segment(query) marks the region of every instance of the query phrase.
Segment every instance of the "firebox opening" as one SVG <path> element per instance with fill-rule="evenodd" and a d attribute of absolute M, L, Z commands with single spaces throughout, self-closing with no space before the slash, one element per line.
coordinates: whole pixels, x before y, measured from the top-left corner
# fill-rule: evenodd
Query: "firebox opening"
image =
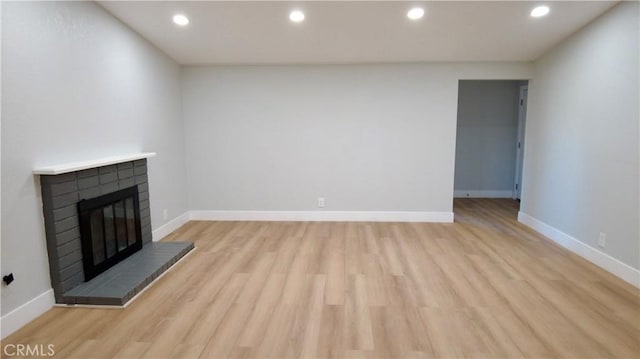
<path fill-rule="evenodd" d="M 90 199 L 82 200 L 77 204 L 78 208 L 85 283 L 142 248 L 142 238 L 138 189 L 137 185 Z"/>

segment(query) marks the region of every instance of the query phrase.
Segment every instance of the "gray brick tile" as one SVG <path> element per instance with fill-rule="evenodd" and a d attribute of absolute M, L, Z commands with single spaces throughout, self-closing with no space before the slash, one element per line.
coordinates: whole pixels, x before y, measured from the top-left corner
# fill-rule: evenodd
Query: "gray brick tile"
<path fill-rule="evenodd" d="M 118 175 L 118 179 L 125 179 L 130 178 L 134 176 L 134 172 L 133 168 L 130 168 L 126 169 L 119 169 L 117 173 Z"/>
<path fill-rule="evenodd" d="M 134 180 L 136 184 L 140 184 L 147 183 L 147 175 L 145 174 L 141 174 L 143 175 L 138 175 L 134 177 Z"/>
<path fill-rule="evenodd" d="M 117 181 L 117 172 L 112 172 L 103 174 L 101 173 L 99 177 L 99 180 L 100 184 L 105 184 Z"/>
<path fill-rule="evenodd" d="M 119 171 L 122 169 L 128 169 L 133 168 L 134 162 L 132 161 L 128 161 L 130 162 L 126 162 L 117 164 L 117 170 Z"/>
<path fill-rule="evenodd" d="M 76 273 L 67 278 L 66 278 L 61 282 L 61 286 L 63 293 L 77 286 L 82 283 L 83 283 L 84 280 L 84 276 L 81 271 L 79 272 L 75 268 Z"/>
<path fill-rule="evenodd" d="M 148 201 L 149 199 L 149 192 L 145 192 L 147 191 L 143 192 L 140 192 L 139 195 L 139 200 L 142 201 Z"/>
<path fill-rule="evenodd" d="M 55 229 L 56 233 L 66 232 L 67 231 L 71 229 L 79 226 L 78 222 L 78 218 L 75 216 L 67 218 L 66 218 L 62 220 L 55 222 Z"/>
<path fill-rule="evenodd" d="M 51 195 L 55 197 L 60 195 L 69 193 L 77 191 L 78 187 L 77 181 L 75 177 L 70 181 L 66 182 L 55 183 L 51 184 Z"/>
<path fill-rule="evenodd" d="M 64 256 L 61 256 L 59 260 L 59 265 L 61 268 L 65 268 L 70 266 L 76 263 L 78 263 L 82 264 L 82 255 L 79 249 Z"/>
<path fill-rule="evenodd" d="M 152 233 L 151 228 L 151 224 L 150 217 L 146 216 L 148 217 L 145 217 L 141 218 L 141 226 L 142 232 L 143 234 L 147 233 L 151 234 Z"/>
<path fill-rule="evenodd" d="M 82 263 L 74 263 L 69 266 L 65 268 L 62 268 L 60 272 L 63 283 L 68 280 L 78 275 L 79 272 L 82 272 Z"/>
<path fill-rule="evenodd" d="M 101 194 L 106 194 L 117 191 L 118 190 L 118 186 L 117 182 L 110 182 L 112 183 L 101 184 L 100 187 Z"/>
<path fill-rule="evenodd" d="M 98 168 L 100 175 L 115 172 L 117 171 L 117 167 L 114 163 L 114 165 L 103 166 Z"/>
<path fill-rule="evenodd" d="M 118 184 L 119 188 L 122 189 L 131 187 L 135 185 L 134 178 L 128 178 L 120 180 L 119 179 Z"/>
<path fill-rule="evenodd" d="M 68 206 L 74 204 L 78 202 L 78 194 L 77 192 L 73 192 L 71 193 L 64 194 L 57 196 L 53 197 L 51 202 L 52 204 L 53 209 L 57 209 Z"/>
<path fill-rule="evenodd" d="M 72 204 L 55 210 L 53 212 L 53 217 L 54 221 L 59 221 L 66 218 L 74 216 L 77 216 L 77 206 L 76 204 Z"/>
<path fill-rule="evenodd" d="M 45 183 L 49 185 L 57 183 L 69 182 L 70 181 L 75 180 L 76 176 L 76 172 L 69 172 L 71 173 L 67 173 L 58 175 L 44 175 L 40 176 L 41 183 Z"/>
<path fill-rule="evenodd" d="M 81 170 L 83 171 L 78 171 L 77 174 L 78 179 L 84 178 L 87 177 L 97 176 L 99 173 L 98 168 L 89 168 L 91 169 Z"/>
<path fill-rule="evenodd" d="M 74 251 L 80 251 L 82 246 L 80 241 L 78 237 L 78 240 L 76 240 L 70 241 L 64 244 L 57 247 L 58 254 L 59 258 L 69 254 Z"/>
<path fill-rule="evenodd" d="M 57 233 L 56 236 L 55 240 L 56 242 L 56 246 L 60 246 L 65 244 L 71 241 L 78 240 L 79 242 L 80 238 L 80 232 L 79 227 L 75 227 L 61 233 Z"/>
<path fill-rule="evenodd" d="M 102 194 L 101 189 L 100 187 L 92 187 L 90 188 L 84 189 L 80 191 L 79 192 L 79 198 L 82 199 L 91 199 L 99 196 Z"/>
<path fill-rule="evenodd" d="M 100 184 L 99 177 L 100 176 L 94 175 L 96 176 L 92 176 L 78 179 L 78 189 L 82 190 L 85 189 L 98 186 Z"/>
<path fill-rule="evenodd" d="M 134 175 L 138 176 L 139 175 L 146 175 L 147 173 L 147 166 L 145 165 L 143 166 L 138 166 L 134 167 Z"/>

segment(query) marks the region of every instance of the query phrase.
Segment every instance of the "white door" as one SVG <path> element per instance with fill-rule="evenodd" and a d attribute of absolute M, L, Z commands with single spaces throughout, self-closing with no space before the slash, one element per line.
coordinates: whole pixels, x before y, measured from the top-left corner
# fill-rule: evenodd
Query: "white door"
<path fill-rule="evenodd" d="M 520 86 L 519 114 L 518 119 L 517 139 L 516 146 L 516 169 L 513 194 L 513 199 L 520 199 L 521 197 L 522 179 L 524 151 L 524 145 L 526 121 L 528 86 Z"/>

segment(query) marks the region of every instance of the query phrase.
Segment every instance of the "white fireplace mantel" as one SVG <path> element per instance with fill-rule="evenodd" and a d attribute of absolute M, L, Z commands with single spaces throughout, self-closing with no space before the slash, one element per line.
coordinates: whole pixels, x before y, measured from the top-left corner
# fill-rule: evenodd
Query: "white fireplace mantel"
<path fill-rule="evenodd" d="M 137 153 L 103 158 L 70 163 L 47 166 L 36 168 L 33 170 L 33 174 L 38 175 L 56 175 L 104 166 L 147 158 L 153 157 L 157 154 L 154 152 L 148 152 L 146 153 Z"/>

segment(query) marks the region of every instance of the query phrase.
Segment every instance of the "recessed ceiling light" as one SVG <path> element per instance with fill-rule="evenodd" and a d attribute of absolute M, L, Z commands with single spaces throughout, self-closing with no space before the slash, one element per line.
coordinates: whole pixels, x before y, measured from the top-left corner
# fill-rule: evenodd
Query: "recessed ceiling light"
<path fill-rule="evenodd" d="M 424 15 L 424 9 L 419 7 L 415 7 L 415 8 L 410 9 L 407 14 L 407 17 L 412 20 L 416 20 L 421 19 Z"/>
<path fill-rule="evenodd" d="M 550 10 L 548 6 L 538 6 L 533 9 L 530 14 L 533 17 L 542 17 L 546 15 L 550 12 Z"/>
<path fill-rule="evenodd" d="M 177 25 L 181 26 L 185 26 L 189 24 L 190 21 L 189 20 L 185 15 L 181 14 L 177 14 L 173 16 L 173 22 Z"/>
<path fill-rule="evenodd" d="M 289 16 L 290 21 L 298 23 L 304 21 L 305 17 L 305 16 L 303 12 L 299 10 L 295 10 L 291 12 Z"/>

